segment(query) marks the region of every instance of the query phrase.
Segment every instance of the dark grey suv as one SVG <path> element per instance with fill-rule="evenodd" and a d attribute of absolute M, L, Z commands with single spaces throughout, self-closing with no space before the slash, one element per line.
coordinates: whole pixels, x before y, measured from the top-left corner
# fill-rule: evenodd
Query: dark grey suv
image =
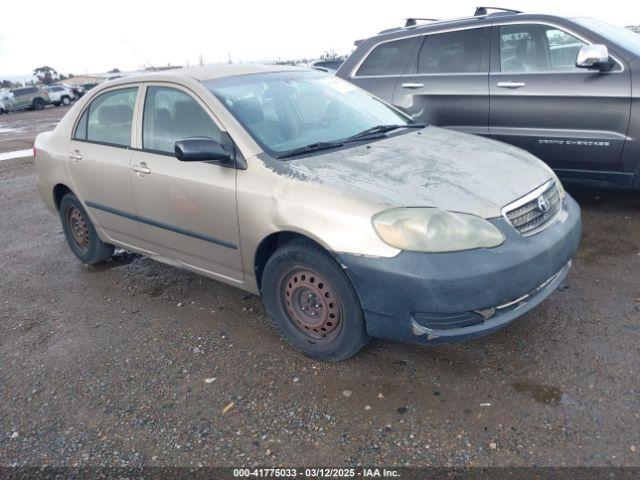
<path fill-rule="evenodd" d="M 337 71 L 337 76 L 354 83 L 409 113 L 415 120 L 490 137 L 524 148 L 545 161 L 562 176 L 609 181 L 620 185 L 640 187 L 640 84 L 640 35 L 590 18 L 566 18 L 509 11 L 488 14 L 481 10 L 477 16 L 417 25 L 415 19 L 409 19 L 405 27 L 388 30 L 358 43 L 358 48 Z"/>

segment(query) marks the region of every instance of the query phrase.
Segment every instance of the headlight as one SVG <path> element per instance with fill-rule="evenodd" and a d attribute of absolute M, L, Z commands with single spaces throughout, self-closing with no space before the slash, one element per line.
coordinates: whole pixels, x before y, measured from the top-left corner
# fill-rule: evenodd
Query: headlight
<path fill-rule="evenodd" d="M 376 214 L 372 219 L 374 227 L 377 233 L 384 242 L 392 246 L 403 250 L 425 252 L 448 252 L 482 248 L 496 247 L 504 242 L 504 236 L 495 226 L 483 219 L 473 215 L 447 212 L 436 208 L 396 208 Z"/>

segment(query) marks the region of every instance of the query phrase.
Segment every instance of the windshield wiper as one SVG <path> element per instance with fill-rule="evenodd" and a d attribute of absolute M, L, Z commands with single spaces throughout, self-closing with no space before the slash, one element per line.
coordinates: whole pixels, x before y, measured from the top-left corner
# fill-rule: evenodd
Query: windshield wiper
<path fill-rule="evenodd" d="M 343 145 L 343 141 L 337 141 L 335 142 L 318 142 L 295 148 L 284 153 L 278 156 L 277 158 L 288 158 L 307 153 L 309 153 L 332 148 L 339 147 Z"/>
<path fill-rule="evenodd" d="M 404 128 L 423 128 L 427 125 L 419 123 L 410 123 L 406 124 L 396 124 L 378 125 L 367 129 L 349 137 L 348 137 L 342 141 L 347 142 L 356 140 L 360 140 L 367 137 L 372 136 L 383 134 L 397 129 Z"/>

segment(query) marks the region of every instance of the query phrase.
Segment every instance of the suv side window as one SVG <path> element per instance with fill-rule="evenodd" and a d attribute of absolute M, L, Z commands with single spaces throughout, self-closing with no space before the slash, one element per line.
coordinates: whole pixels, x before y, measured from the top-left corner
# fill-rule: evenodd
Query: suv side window
<path fill-rule="evenodd" d="M 86 140 L 101 143 L 125 147 L 131 147 L 131 132 L 133 112 L 139 87 L 132 87 L 109 91 L 99 95 L 92 101 L 87 110 Z M 77 127 L 83 123 L 82 117 Z M 81 135 L 75 138 L 81 139 Z M 77 129 L 76 133 L 81 133 Z"/>
<path fill-rule="evenodd" d="M 547 72 L 556 72 L 579 71 L 575 64 L 578 51 L 586 43 L 570 34 L 553 26 L 534 24 L 520 24 L 518 25 L 506 25 L 500 26 L 500 55 L 501 71 L 510 73 Z"/>
<path fill-rule="evenodd" d="M 357 72 L 356 76 L 386 75 L 402 75 L 405 71 L 414 50 L 416 43 L 421 40 L 418 36 L 394 41 L 386 42 L 375 47 L 362 64 Z"/>
<path fill-rule="evenodd" d="M 418 56 L 417 74 L 446 73 L 477 73 L 487 70 L 488 65 L 483 65 L 483 38 L 486 28 L 476 28 L 451 32 L 431 34 L 426 37 Z"/>
<path fill-rule="evenodd" d="M 159 152 L 173 154 L 175 150 L 174 145 L 177 140 L 192 137 L 208 137 L 218 141 L 221 141 L 221 132 L 211 118 L 191 96 L 184 92 L 175 88 L 152 86 L 147 89 L 144 107 L 142 139 L 144 149 Z"/>

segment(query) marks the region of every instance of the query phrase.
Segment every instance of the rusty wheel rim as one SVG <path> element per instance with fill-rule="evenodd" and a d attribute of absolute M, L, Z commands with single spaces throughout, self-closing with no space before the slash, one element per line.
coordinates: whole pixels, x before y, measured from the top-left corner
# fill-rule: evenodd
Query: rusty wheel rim
<path fill-rule="evenodd" d="M 282 286 L 284 307 L 290 322 L 299 332 L 317 342 L 328 343 L 335 339 L 339 333 L 342 326 L 342 310 L 338 295 L 326 278 L 318 273 L 309 269 L 295 268 L 286 273 L 283 278 Z"/>
<path fill-rule="evenodd" d="M 89 245 L 89 239 L 90 241 L 88 226 L 84 216 L 79 209 L 72 205 L 67 212 L 67 220 L 71 236 L 78 247 L 83 250 L 87 250 Z"/>

